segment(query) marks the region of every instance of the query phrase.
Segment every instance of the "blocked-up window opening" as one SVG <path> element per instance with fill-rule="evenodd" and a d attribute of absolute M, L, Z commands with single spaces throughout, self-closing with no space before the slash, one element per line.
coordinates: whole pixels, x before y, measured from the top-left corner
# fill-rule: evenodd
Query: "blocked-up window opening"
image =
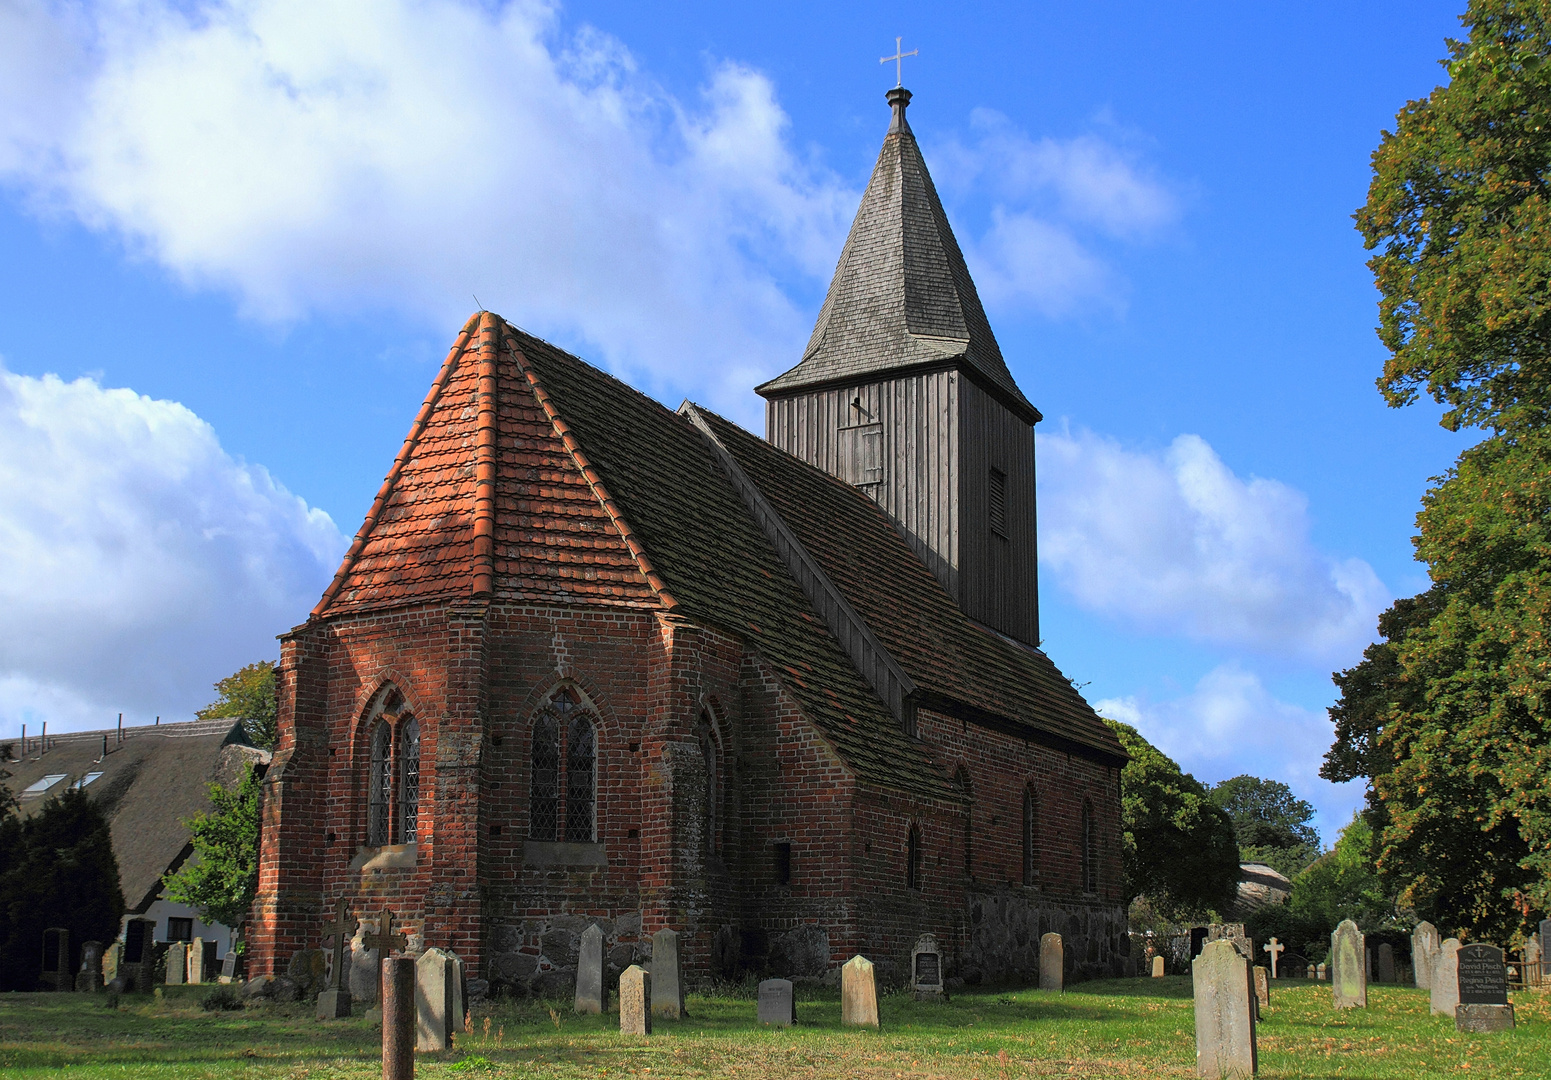
<path fill-rule="evenodd" d="M 973 878 L 973 794 L 971 784 L 967 770 L 961 766 L 955 771 L 955 782 L 966 799 L 963 844 L 964 873 L 967 878 Z"/>
<path fill-rule="evenodd" d="M 791 884 L 792 868 L 792 846 L 790 842 L 779 842 L 773 845 L 775 878 L 778 885 L 787 885 Z"/>
<path fill-rule="evenodd" d="M 375 726 L 370 741 L 370 772 L 368 782 L 368 846 L 379 847 L 390 843 L 392 774 L 391 742 L 392 734 L 391 724 L 384 719 Z"/>
<path fill-rule="evenodd" d="M 848 482 L 860 486 L 882 483 L 883 479 L 883 435 L 881 423 L 874 423 L 839 428 L 840 475 Z"/>
<path fill-rule="evenodd" d="M 704 847 L 708 858 L 714 856 L 718 850 L 720 822 L 721 782 L 719 773 L 718 750 L 709 715 L 703 715 L 696 732 L 705 771 L 706 787 L 703 811 Z"/>
<path fill-rule="evenodd" d="M 1031 789 L 1026 788 L 1023 794 L 1023 884 L 1028 887 L 1038 883 L 1039 834 L 1038 802 L 1034 793 Z"/>
<path fill-rule="evenodd" d="M 1097 892 L 1097 872 L 1096 827 L 1091 804 L 1085 801 L 1082 810 L 1082 871 L 1084 892 L 1092 894 Z"/>
<path fill-rule="evenodd" d="M 420 798 L 420 726 L 417 719 L 411 718 L 402 727 L 400 738 L 400 784 L 399 789 L 400 843 L 416 843 L 418 838 L 418 817 Z"/>
<path fill-rule="evenodd" d="M 989 473 L 988 496 L 989 522 L 992 533 L 1004 539 L 1008 536 L 1006 504 L 1006 475 L 1000 469 L 992 468 Z"/>
<path fill-rule="evenodd" d="M 590 842 L 594 840 L 595 776 L 595 729 L 586 714 L 574 716 L 568 731 L 568 748 L 566 772 L 566 840 L 570 842 Z"/>
<path fill-rule="evenodd" d="M 535 720 L 532 735 L 529 822 L 529 838 L 536 841 L 556 841 L 559 821 L 559 732 L 555 717 L 546 709 Z"/>

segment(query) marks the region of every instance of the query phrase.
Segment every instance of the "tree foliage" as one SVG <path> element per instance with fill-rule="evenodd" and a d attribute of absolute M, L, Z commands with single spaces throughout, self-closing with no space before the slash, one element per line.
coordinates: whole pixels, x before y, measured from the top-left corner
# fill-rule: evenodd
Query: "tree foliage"
<path fill-rule="evenodd" d="M 77 958 L 81 944 L 90 939 L 105 943 L 117 937 L 124 905 L 108 822 L 94 801 L 82 790 L 72 788 L 51 799 L 30 818 L 23 819 L 9 800 L 0 811 L 0 990 L 32 990 L 41 967 L 43 931 L 58 926 L 69 930 L 72 951 Z"/>
<path fill-rule="evenodd" d="M 184 822 L 191 834 L 193 854 L 178 870 L 163 877 L 167 898 L 196 907 L 204 921 L 238 927 L 246 920 L 257 889 L 262 800 L 262 782 L 255 767 L 249 765 L 235 791 L 229 791 L 219 784 L 208 785 L 212 811 L 198 814 Z"/>
<path fill-rule="evenodd" d="M 219 699 L 195 713 L 200 720 L 224 718 L 242 719 L 249 741 L 255 746 L 272 750 L 278 743 L 278 704 L 276 696 L 275 664 L 270 661 L 261 661 L 247 666 L 214 684 Z"/>
<path fill-rule="evenodd" d="M 1319 856 L 1319 835 L 1310 824 L 1315 812 L 1311 804 L 1296 797 L 1285 783 L 1241 774 L 1215 785 L 1208 791 L 1212 802 L 1223 810 L 1232 822 L 1241 860 L 1263 863 L 1291 878 Z"/>
<path fill-rule="evenodd" d="M 1130 758 L 1121 775 L 1123 850 L 1127 904 L 1138 895 L 1145 895 L 1160 914 L 1183 916 L 1225 908 L 1235 896 L 1239 873 L 1239 857 L 1231 820 L 1211 800 L 1205 787 L 1142 737 L 1133 726 L 1107 719 Z"/>

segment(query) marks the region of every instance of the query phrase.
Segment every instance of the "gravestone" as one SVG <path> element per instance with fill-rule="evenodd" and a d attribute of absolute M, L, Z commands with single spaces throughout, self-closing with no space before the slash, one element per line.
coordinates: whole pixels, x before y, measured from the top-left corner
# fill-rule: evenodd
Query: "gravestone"
<path fill-rule="evenodd" d="M 1512 1029 L 1515 1025 L 1513 1007 L 1508 1003 L 1505 967 L 1502 950 L 1489 944 L 1471 944 L 1460 947 L 1456 952 L 1457 984 L 1456 1029 L 1467 1032 L 1488 1032 Z"/>
<path fill-rule="evenodd" d="M 43 933 L 43 944 L 40 981 L 45 988 L 56 991 L 67 989 L 73 984 L 73 974 L 70 964 L 70 934 L 67 928 L 47 928 Z"/>
<path fill-rule="evenodd" d="M 189 946 L 188 955 L 188 984 L 193 985 L 202 984 L 205 980 L 205 955 L 203 939 L 195 936 Z"/>
<path fill-rule="evenodd" d="M 619 995 L 620 1015 L 620 1030 L 622 1034 L 639 1035 L 650 1035 L 652 1026 L 652 1019 L 650 1003 L 652 978 L 649 972 L 637 965 L 631 965 L 621 974 Z"/>
<path fill-rule="evenodd" d="M 1318 981 L 1324 981 L 1327 976 L 1327 965 L 1321 961 L 1316 968 L 1316 977 Z"/>
<path fill-rule="evenodd" d="M 408 939 L 406 934 L 395 928 L 395 914 L 385 906 L 377 913 L 377 930 L 362 933 L 362 943 L 383 959 L 377 966 L 378 980 L 376 996 L 380 1003 L 384 991 L 381 985 L 381 973 L 387 969 L 382 964 L 390 957 L 392 952 L 405 950 L 408 945 Z"/>
<path fill-rule="evenodd" d="M 382 961 L 382 1044 L 383 1080 L 413 1080 L 416 1027 L 416 962 L 409 957 L 390 957 Z"/>
<path fill-rule="evenodd" d="M 684 982 L 678 932 L 665 927 L 652 935 L 651 1010 L 654 1016 L 676 1020 L 686 1015 Z"/>
<path fill-rule="evenodd" d="M 1253 968 L 1255 993 L 1259 1007 L 1268 1009 L 1270 1002 L 1269 971 L 1264 967 L 1258 965 Z"/>
<path fill-rule="evenodd" d="M 439 948 L 431 948 L 422 953 L 415 961 L 415 1044 L 417 1052 L 432 1052 L 450 1049 L 457 1022 L 454 1018 L 454 984 L 457 978 L 457 966 L 454 960 Z"/>
<path fill-rule="evenodd" d="M 1218 940 L 1230 940 L 1250 965 L 1254 965 L 1256 961 L 1254 943 L 1246 934 L 1244 924 L 1227 923 L 1229 924 L 1209 924 L 1206 943 Z"/>
<path fill-rule="evenodd" d="M 1165 969 L 1164 958 L 1160 955 L 1153 956 L 1151 974 L 1153 978 L 1162 978 L 1165 974 Z"/>
<path fill-rule="evenodd" d="M 102 963 L 103 944 L 96 941 L 87 941 L 82 946 L 82 961 L 75 980 L 75 991 L 80 992 L 94 993 L 103 989 L 101 962 Z"/>
<path fill-rule="evenodd" d="M 602 929 L 595 923 L 586 928 L 581 935 L 578 956 L 577 980 L 574 1001 L 574 1011 L 579 1014 L 600 1014 L 607 1011 L 607 989 L 604 960 L 604 935 Z"/>
<path fill-rule="evenodd" d="M 1278 978 L 1285 979 L 1313 979 L 1314 972 L 1306 957 L 1293 951 L 1289 950 L 1281 956 L 1278 967 Z"/>
<path fill-rule="evenodd" d="M 1541 920 L 1539 927 L 1539 941 L 1541 949 L 1541 971 L 1543 978 L 1551 978 L 1551 918 Z"/>
<path fill-rule="evenodd" d="M 785 979 L 770 979 L 761 982 L 758 987 L 757 1023 L 781 1026 L 789 1026 L 795 1023 L 795 1008 L 792 982 Z"/>
<path fill-rule="evenodd" d="M 1219 940 L 1205 944 L 1201 955 L 1192 962 L 1198 1076 L 1210 1080 L 1251 1077 L 1258 1068 L 1254 1011 L 1254 993 L 1249 980 L 1248 963 L 1230 940 Z"/>
<path fill-rule="evenodd" d="M 1377 954 L 1377 981 L 1384 983 L 1395 983 L 1395 966 L 1393 946 L 1387 942 L 1381 942 L 1378 947 Z"/>
<path fill-rule="evenodd" d="M 1443 942 L 1432 965 L 1432 981 L 1430 1001 L 1430 1015 L 1454 1016 L 1459 994 L 1457 954 L 1461 946 L 1458 939 L 1450 938 Z"/>
<path fill-rule="evenodd" d="M 350 1017 L 353 1001 L 345 975 L 346 950 L 360 923 L 349 911 L 348 901 L 342 894 L 336 902 L 333 921 L 324 927 L 324 940 L 333 937 L 331 961 L 326 988 L 318 996 L 316 1015 L 318 1019 L 337 1019 Z"/>
<path fill-rule="evenodd" d="M 1341 922 L 1331 936 L 1331 978 L 1334 1009 L 1367 1008 L 1367 984 L 1365 958 L 1364 936 L 1352 920 L 1348 919 Z"/>
<path fill-rule="evenodd" d="M 1052 932 L 1041 935 L 1039 955 L 1039 989 L 1063 992 L 1064 972 L 1064 944 L 1060 934 Z"/>
<path fill-rule="evenodd" d="M 1436 928 L 1431 923 L 1423 921 L 1415 929 L 1412 936 L 1413 977 L 1416 987 L 1430 990 L 1432 986 L 1432 968 L 1439 953 L 1440 943 Z"/>
<path fill-rule="evenodd" d="M 912 985 L 917 1000 L 933 1000 L 942 998 L 944 994 L 941 955 L 934 935 L 924 933 L 918 939 L 912 951 L 911 963 Z"/>
<path fill-rule="evenodd" d="M 454 1035 L 465 1026 L 467 1012 L 466 995 L 467 980 L 465 966 L 461 958 L 454 953 L 447 951 L 453 969 L 449 993 L 450 997 L 449 1020 Z"/>
<path fill-rule="evenodd" d="M 187 954 L 187 946 L 182 941 L 171 943 L 166 954 L 166 972 L 165 981 L 167 985 L 184 985 L 186 976 Z"/>
<path fill-rule="evenodd" d="M 1273 936 L 1266 945 L 1261 948 L 1270 956 L 1270 977 L 1274 979 L 1279 977 L 1278 972 L 1278 959 L 1281 953 L 1287 948 L 1279 942 L 1277 938 Z"/>
<path fill-rule="evenodd" d="M 229 950 L 223 958 L 220 971 L 219 982 L 223 984 L 229 984 L 233 982 L 236 975 L 237 954 Z"/>
<path fill-rule="evenodd" d="M 102 971 L 103 983 L 105 987 L 118 977 L 118 970 L 122 953 L 122 944 L 116 940 L 109 943 L 104 953 L 102 964 Z"/>
<path fill-rule="evenodd" d="M 880 1027 L 877 1003 L 877 995 L 874 965 L 863 956 L 857 955 L 841 967 L 842 1017 L 842 1026 L 868 1026 L 876 1029 Z"/>
<path fill-rule="evenodd" d="M 1208 927 L 1193 927 L 1190 931 L 1190 954 L 1192 959 L 1200 955 L 1208 937 Z"/>

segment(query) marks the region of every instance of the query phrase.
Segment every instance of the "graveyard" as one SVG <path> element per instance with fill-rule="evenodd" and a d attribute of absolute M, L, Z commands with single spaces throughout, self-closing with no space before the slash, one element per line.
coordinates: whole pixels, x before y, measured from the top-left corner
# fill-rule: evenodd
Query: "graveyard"
<path fill-rule="evenodd" d="M 570 1001 L 527 1000 L 474 1006 L 451 1051 L 417 1054 L 416 1076 L 653 1077 L 745 1076 L 967 1078 L 1146 1076 L 1196 1076 L 1191 978 L 1170 977 L 1090 981 L 1057 992 L 1028 988 L 974 988 L 935 1001 L 887 991 L 878 998 L 880 1030 L 841 1027 L 840 993 L 834 988 L 797 986 L 794 1027 L 760 1025 L 753 985 L 686 997 L 686 1016 L 657 1021 L 650 1036 L 621 1035 L 617 1002 L 604 1014 L 576 1014 Z M 34 994 L 8 996 L 0 1012 L 0 1067 L 8 1078 L 139 1076 L 143 1077 L 360 1078 L 382 1076 L 380 1031 L 367 1017 L 320 1023 L 308 1001 L 227 1011 L 202 1008 L 211 986 L 179 986 L 156 995 Z M 1366 1009 L 1334 1010 L 1330 982 L 1273 980 L 1270 1001 L 1258 1024 L 1259 1076 L 1294 1078 L 1350 1077 L 1377 1080 L 1446 1075 L 1536 1077 L 1551 1074 L 1551 995 L 1542 989 L 1515 992 L 1516 1030 L 1489 1034 L 1458 1033 L 1452 1019 L 1429 1015 L 1427 993 L 1406 985 L 1370 985 Z"/>

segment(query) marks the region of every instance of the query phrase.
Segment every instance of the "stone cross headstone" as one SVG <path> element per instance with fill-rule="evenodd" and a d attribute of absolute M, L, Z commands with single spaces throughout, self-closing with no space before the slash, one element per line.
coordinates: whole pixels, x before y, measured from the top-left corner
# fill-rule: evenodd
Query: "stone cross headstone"
<path fill-rule="evenodd" d="M 382 960 L 382 1044 L 383 1080 L 413 1080 L 416 1025 L 416 964 L 414 959 L 406 957 L 389 957 Z"/>
<path fill-rule="evenodd" d="M 917 940 L 912 950 L 911 960 L 912 986 L 917 1000 L 930 1000 L 942 998 L 944 990 L 941 956 L 934 934 L 923 934 Z"/>
<path fill-rule="evenodd" d="M 333 921 L 323 928 L 324 941 L 332 936 L 331 965 L 326 989 L 319 993 L 316 1012 L 317 1019 L 334 1019 L 350 1017 L 353 1001 L 348 985 L 344 980 L 345 952 L 359 926 L 359 921 L 351 914 L 347 900 L 342 894 L 336 901 Z"/>
<path fill-rule="evenodd" d="M 362 942 L 367 949 L 375 951 L 380 959 L 378 967 L 378 1002 L 382 1003 L 384 990 L 381 983 L 381 973 L 386 970 L 382 963 L 386 961 L 394 951 L 402 952 L 408 945 L 407 935 L 400 931 L 394 929 L 395 915 L 385 906 L 377 913 L 377 931 L 368 931 L 362 935 Z"/>
<path fill-rule="evenodd" d="M 595 923 L 588 926 L 581 935 L 578 956 L 577 979 L 574 1000 L 574 1011 L 579 1014 L 600 1014 L 607 1011 L 608 990 L 605 975 L 604 952 L 604 935 L 601 928 Z"/>
<path fill-rule="evenodd" d="M 1461 946 L 1459 940 L 1451 937 L 1442 943 L 1432 965 L 1432 980 L 1430 1002 L 1430 1015 L 1454 1016 L 1459 994 L 1457 954 Z"/>
<path fill-rule="evenodd" d="M 679 936 L 675 930 L 663 928 L 652 935 L 651 1010 L 655 1017 L 679 1019 L 687 1015 Z"/>
<path fill-rule="evenodd" d="M 1039 953 L 1039 989 L 1063 992 L 1064 974 L 1064 944 L 1060 934 L 1052 932 L 1041 935 Z"/>
<path fill-rule="evenodd" d="M 1266 968 L 1257 965 L 1253 969 L 1255 993 L 1259 1007 L 1268 1009 L 1270 1002 L 1269 972 Z"/>
<path fill-rule="evenodd" d="M 1458 998 L 1455 1014 L 1457 1031 L 1487 1032 L 1513 1029 L 1515 1025 L 1513 1008 L 1508 1002 L 1505 966 L 1502 950 L 1489 944 L 1469 944 L 1459 948 L 1456 955 Z"/>
<path fill-rule="evenodd" d="M 1266 945 L 1261 948 L 1270 956 L 1270 977 L 1274 979 L 1278 977 L 1278 958 L 1286 947 L 1279 943 L 1278 939 L 1273 936 Z"/>
<path fill-rule="evenodd" d="M 101 964 L 103 949 L 102 943 L 95 941 L 88 941 L 82 944 L 82 961 L 75 982 L 75 991 L 93 993 L 103 989 Z"/>
<path fill-rule="evenodd" d="M 1439 952 L 1440 944 L 1437 930 L 1431 923 L 1423 921 L 1413 930 L 1412 943 L 1413 976 L 1416 987 L 1430 990 L 1432 986 L 1432 968 Z"/>
<path fill-rule="evenodd" d="M 453 985 L 457 976 L 457 965 L 446 953 L 436 947 L 422 953 L 415 961 L 416 1050 L 420 1052 L 442 1051 L 451 1048 L 456 1023 L 453 1017 L 454 999 Z"/>
<path fill-rule="evenodd" d="M 180 941 L 170 943 L 166 956 L 166 974 L 165 981 L 167 985 L 183 985 L 186 977 L 187 959 L 187 945 Z"/>
<path fill-rule="evenodd" d="M 1395 983 L 1395 963 L 1393 946 L 1387 942 L 1381 942 L 1378 947 L 1377 954 L 1377 981 L 1384 983 Z"/>
<path fill-rule="evenodd" d="M 1165 965 L 1163 955 L 1154 955 L 1152 962 L 1151 976 L 1154 978 L 1162 978 L 1165 974 Z"/>
<path fill-rule="evenodd" d="M 620 1016 L 620 1030 L 623 1035 L 649 1035 L 652 1029 L 651 990 L 652 975 L 638 965 L 631 965 L 621 974 L 619 994 Z"/>
<path fill-rule="evenodd" d="M 1334 1009 L 1367 1008 L 1367 987 L 1364 936 L 1352 920 L 1346 919 L 1338 925 L 1331 938 L 1331 977 Z"/>
<path fill-rule="evenodd" d="M 841 970 L 842 1016 L 842 1026 L 868 1026 L 876 1029 L 880 1027 L 874 964 L 859 954 L 843 965 Z"/>
<path fill-rule="evenodd" d="M 40 981 L 49 989 L 57 991 L 70 988 L 73 983 L 73 973 L 70 966 L 70 934 L 67 928 L 47 928 L 43 933 L 43 947 L 40 976 Z"/>
<path fill-rule="evenodd" d="M 757 1022 L 779 1026 L 789 1026 L 795 1023 L 795 1013 L 793 985 L 788 979 L 769 979 L 761 982 L 758 987 Z"/>
<path fill-rule="evenodd" d="M 1249 980 L 1248 963 L 1230 940 L 1219 940 L 1205 944 L 1201 955 L 1192 962 L 1198 1076 L 1210 1080 L 1251 1077 L 1258 1069 L 1254 1010 L 1254 993 Z"/>
<path fill-rule="evenodd" d="M 205 980 L 205 973 L 204 966 L 205 956 L 202 937 L 193 937 L 188 953 L 188 983 L 192 985 L 202 984 Z"/>

